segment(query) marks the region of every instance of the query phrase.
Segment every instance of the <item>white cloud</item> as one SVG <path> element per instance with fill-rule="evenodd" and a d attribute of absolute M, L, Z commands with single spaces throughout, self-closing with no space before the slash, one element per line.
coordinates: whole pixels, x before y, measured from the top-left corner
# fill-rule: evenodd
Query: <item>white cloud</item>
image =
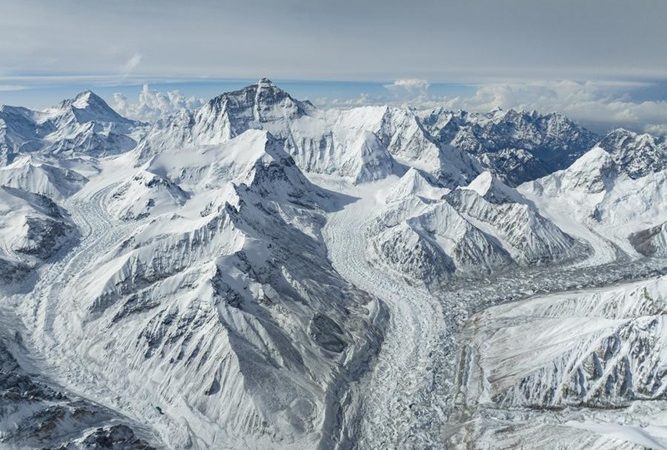
<path fill-rule="evenodd" d="M 390 91 L 394 96 L 405 99 L 412 98 L 426 98 L 428 95 L 428 91 L 431 84 L 427 81 L 422 79 L 412 78 L 396 79 L 393 83 L 384 85 L 384 87 Z"/>
<path fill-rule="evenodd" d="M 412 78 L 406 78 L 404 79 L 396 79 L 393 83 L 385 85 L 385 87 L 391 90 L 393 89 L 406 90 L 416 90 L 423 91 L 428 89 L 430 85 L 428 81 L 420 79 Z"/>
<path fill-rule="evenodd" d="M 411 106 L 420 109 L 443 107 L 454 110 L 461 109 L 471 111 L 486 112 L 499 107 L 504 109 L 535 110 L 542 112 L 559 112 L 601 133 L 616 126 L 667 136 L 667 102 L 660 100 L 633 100 L 632 94 L 635 90 L 650 87 L 650 83 L 624 82 L 598 82 L 556 81 L 492 83 L 479 85 L 472 94 L 446 97 L 434 95 L 428 88 L 429 84 L 422 80 L 404 79 L 385 86 L 397 86 L 398 94 L 389 89 L 384 93 L 361 93 L 356 97 L 342 98 L 321 97 L 313 100 L 320 107 L 347 108 L 364 105 L 390 104 Z M 115 94 L 112 104 L 121 114 L 142 120 L 151 121 L 173 114 L 183 109 L 194 109 L 202 105 L 204 100 L 192 97 L 187 98 L 177 91 L 161 92 L 151 90 L 148 86 L 144 86 L 136 101 L 131 101 L 121 94 Z"/>
<path fill-rule="evenodd" d="M 656 135 L 667 136 L 667 123 L 662 123 L 664 124 L 650 124 L 644 127 L 645 131 L 648 133 Z"/>
<path fill-rule="evenodd" d="M 26 89 L 27 89 L 27 87 L 22 85 L 18 85 L 0 84 L 0 92 L 4 92 L 19 91 Z"/>
<path fill-rule="evenodd" d="M 647 101 L 634 101 L 628 93 L 643 85 L 639 83 L 608 83 L 604 82 L 548 81 L 547 82 L 495 83 L 480 86 L 472 96 L 461 96 L 452 98 L 430 99 L 421 106 L 442 105 L 450 109 L 462 109 L 472 111 L 488 111 L 494 108 L 532 110 L 543 112 L 560 112 L 575 120 L 602 128 L 625 127 L 642 131 L 664 134 L 667 129 L 667 102 L 655 100 Z"/>
<path fill-rule="evenodd" d="M 313 103 L 319 107 L 324 108 L 337 108 L 344 109 L 362 106 L 374 105 L 381 103 L 380 99 L 374 98 L 367 93 L 363 92 L 358 95 L 359 96 L 347 98 L 320 97 L 313 99 Z"/>
<path fill-rule="evenodd" d="M 123 76 L 127 76 L 134 72 L 137 67 L 141 64 L 142 59 L 142 55 L 139 53 L 135 53 L 127 60 L 123 66 L 122 71 Z"/>
<path fill-rule="evenodd" d="M 178 91 L 161 92 L 150 89 L 148 85 L 144 85 L 138 97 L 137 101 L 129 101 L 127 97 L 119 93 L 113 95 L 112 107 L 122 115 L 134 119 L 146 121 L 154 121 L 176 113 L 182 110 L 192 110 L 197 108 L 204 104 L 204 100 L 193 97 L 185 97 Z"/>

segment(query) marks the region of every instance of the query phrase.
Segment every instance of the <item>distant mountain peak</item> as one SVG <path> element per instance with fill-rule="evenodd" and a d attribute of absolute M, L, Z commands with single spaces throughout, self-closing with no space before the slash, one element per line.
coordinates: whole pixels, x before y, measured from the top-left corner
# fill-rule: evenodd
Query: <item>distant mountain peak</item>
<path fill-rule="evenodd" d="M 667 166 L 667 144 L 664 140 L 658 139 L 648 134 L 640 134 L 620 128 L 609 132 L 597 145 L 613 156 L 614 161 L 627 175 L 634 179 L 640 178 L 648 174 L 664 170 Z"/>
<path fill-rule="evenodd" d="M 133 126 L 135 122 L 120 115 L 112 108 L 99 96 L 90 90 L 86 90 L 79 93 L 73 98 L 62 101 L 58 106 L 45 110 L 47 119 L 64 118 L 73 115 L 77 122 L 82 123 L 92 122 L 99 123 L 112 123 L 124 126 Z"/>
<path fill-rule="evenodd" d="M 264 77 L 260 79 L 257 84 L 258 87 L 264 87 L 264 86 L 268 87 L 273 86 L 273 82 L 268 78 Z"/>
<path fill-rule="evenodd" d="M 423 119 L 424 126 L 440 143 L 447 144 L 473 154 L 480 158 L 488 169 L 503 176 L 505 180 L 514 185 L 535 179 L 557 170 L 564 169 L 592 147 L 599 140 L 599 136 L 580 126 L 563 115 L 558 113 L 543 114 L 535 111 L 510 110 L 495 110 L 488 113 L 450 112 L 435 110 L 426 114 Z"/>
<path fill-rule="evenodd" d="M 76 95 L 71 104 L 75 107 L 80 109 L 84 109 L 92 104 L 102 104 L 106 105 L 106 103 L 98 96 L 90 90 L 86 90 Z"/>
<path fill-rule="evenodd" d="M 209 143 L 218 142 L 237 136 L 247 130 L 254 128 L 265 128 L 278 137 L 285 137 L 285 120 L 294 119 L 308 114 L 313 108 L 311 103 L 298 101 L 288 93 L 275 85 L 268 78 L 262 78 L 256 84 L 252 84 L 237 90 L 223 93 L 211 99 L 197 111 L 194 118 L 196 131 L 200 137 L 200 141 Z"/>

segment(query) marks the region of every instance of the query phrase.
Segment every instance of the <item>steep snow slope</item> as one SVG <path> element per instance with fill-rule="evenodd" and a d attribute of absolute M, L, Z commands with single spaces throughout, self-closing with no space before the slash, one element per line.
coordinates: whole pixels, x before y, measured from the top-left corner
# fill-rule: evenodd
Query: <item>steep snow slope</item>
<path fill-rule="evenodd" d="M 454 272 L 465 273 L 487 274 L 511 263 L 510 257 L 497 241 L 476 227 L 459 214 L 448 202 L 442 201 L 430 204 L 418 199 L 412 198 L 399 203 L 375 221 L 371 228 L 371 232 L 374 236 L 371 242 L 372 257 L 378 265 L 386 264 L 414 279 L 423 281 L 428 284 L 446 281 Z M 398 210 L 409 214 L 405 217 L 395 216 Z"/>
<path fill-rule="evenodd" d="M 447 195 L 446 199 L 460 214 L 480 228 L 498 239 L 504 249 L 521 265 L 528 265 L 565 262 L 583 257 L 588 253 L 587 245 L 572 238 L 551 222 L 543 217 L 515 190 L 505 185 L 489 172 L 484 172 L 467 187 L 456 189 Z"/>
<path fill-rule="evenodd" d="M 3 284 L 17 281 L 33 269 L 55 254 L 64 246 L 72 243 L 77 238 L 77 229 L 68 217 L 66 212 L 47 197 L 40 195 L 5 186 L 0 186 L 0 274 Z"/>
<path fill-rule="evenodd" d="M 427 199 L 437 200 L 443 197 L 449 190 L 438 186 L 428 180 L 424 173 L 414 168 L 410 168 L 384 195 L 383 200 L 386 204 L 400 201 L 405 198 L 415 196 Z"/>
<path fill-rule="evenodd" d="M 291 182 L 298 184 L 303 184 L 303 176 L 294 166 L 294 162 L 282 149 L 282 143 L 265 131 L 255 130 L 249 130 L 240 136 L 217 145 L 205 145 L 184 153 L 180 148 L 167 149 L 151 159 L 146 166 L 148 170 L 162 177 L 169 179 L 187 189 L 197 189 L 204 190 L 223 187 L 229 183 L 234 183 L 238 185 L 244 183 L 249 184 L 255 175 L 257 169 L 263 165 L 269 165 L 273 162 L 290 166 L 286 174 Z"/>
<path fill-rule="evenodd" d="M 54 107 L 41 111 L 33 111 L 23 108 L 4 106 L 0 108 L 0 162 L 4 165 L 12 162 L 19 154 L 39 152 L 45 155 L 68 155 L 85 154 L 99 156 L 121 153 L 132 149 L 136 144 L 136 140 L 140 134 L 140 124 L 120 116 L 99 97 L 90 91 L 86 91 Z"/>
<path fill-rule="evenodd" d="M 631 256 L 638 255 L 628 240 L 629 235 L 663 224 L 667 219 L 667 209 L 660 207 L 667 193 L 667 170 L 652 172 L 638 178 L 631 178 L 628 167 L 633 161 L 616 162 L 614 156 L 600 147 L 594 147 L 567 169 L 518 187 L 519 191 L 533 202 L 543 214 L 568 233 L 591 243 L 596 250 L 592 263 L 611 261 L 618 257 L 619 249 Z"/>
<path fill-rule="evenodd" d="M 127 181 L 121 184 L 112 191 L 108 204 L 107 209 L 115 218 L 123 220 L 131 220 L 142 219 L 150 215 L 157 215 L 164 212 L 168 212 L 185 203 L 189 195 L 177 185 L 165 178 L 144 170 L 140 170 Z"/>
<path fill-rule="evenodd" d="M 37 159 L 30 154 L 16 158 L 11 164 L 0 168 L 0 184 L 35 193 L 42 194 L 55 200 L 59 201 L 75 193 L 88 181 L 86 177 L 73 170 L 59 167 Z"/>
<path fill-rule="evenodd" d="M 459 189 L 465 192 L 472 191 L 485 200 L 490 203 L 498 204 L 507 203 L 521 203 L 523 200 L 516 190 L 506 185 L 495 175 L 488 171 L 484 171 L 466 186 Z"/>
<path fill-rule="evenodd" d="M 461 360 L 458 401 L 475 414 L 470 418 L 477 422 L 466 431 L 473 433 L 482 447 L 495 445 L 497 439 L 509 446 L 510 439 L 521 441 L 555 420 L 560 422 L 559 439 L 563 446 L 571 445 L 575 448 L 586 448 L 592 444 L 591 435 L 598 435 L 600 449 L 632 444 L 660 448 L 667 446 L 667 422 L 657 414 L 666 404 L 665 386 L 662 381 L 667 365 L 664 312 L 667 307 L 667 278 L 661 278 L 608 288 L 540 297 L 488 309 L 469 322 L 470 341 L 465 347 Z M 510 416 L 518 426 L 507 436 L 501 432 Z M 506 418 L 484 413 L 497 408 L 508 410 Z M 520 418 L 525 410 L 535 411 L 529 418 Z M 552 448 L 545 440 L 536 447 Z M 586 408 L 581 410 L 562 409 L 567 406 Z M 576 440 L 566 436 L 573 432 Z"/>
<path fill-rule="evenodd" d="M 409 166 L 417 168 L 431 174 L 441 182 L 448 186 L 466 184 L 481 171 L 477 161 L 458 149 L 444 143 L 438 144 L 423 127 L 415 111 L 403 108 L 387 108 L 382 124 L 381 133 L 389 151 L 401 162 Z"/>
<path fill-rule="evenodd" d="M 158 123 L 148 134 L 147 139 L 139 144 L 144 161 L 167 148 L 221 144 L 249 129 L 266 130 L 283 143 L 284 150 L 292 156 L 299 167 L 306 172 L 333 175 L 358 183 L 378 180 L 392 174 L 405 172 L 403 165 L 413 166 L 430 173 L 447 185 L 466 183 L 479 173 L 479 164 L 464 153 L 450 146 L 437 144 L 420 123 L 416 114 L 410 109 L 368 106 L 343 110 L 319 110 L 307 102 L 298 101 L 266 79 L 262 79 L 255 85 L 214 98 L 194 113 L 182 113 L 164 123 Z"/>
<path fill-rule="evenodd" d="M 320 234 L 324 210 L 340 201 L 311 185 L 269 134 L 251 129 L 219 147 L 206 147 L 215 162 L 213 168 L 195 158 L 177 158 L 177 153 L 157 156 L 149 167 L 166 176 L 182 174 L 177 180 L 192 193 L 182 206 L 156 202 L 165 211 L 123 226 L 101 209 L 117 191 L 116 184 L 97 180 L 67 201 L 73 211 L 87 211 L 76 220 L 86 221 L 96 239 L 87 242 L 56 275 L 57 279 L 40 286 L 32 343 L 55 364 L 51 369 L 69 386 L 76 386 L 89 394 L 102 395 L 113 406 L 150 422 L 171 448 L 210 447 L 259 448 L 278 444 L 286 448 L 329 447 L 336 424 L 343 378 L 354 377 L 362 363 L 378 344 L 373 318 L 379 305 L 346 282 L 328 265 Z M 97 195 L 100 205 L 88 212 L 88 195 Z"/>
<path fill-rule="evenodd" d="M 304 171 L 322 174 L 341 176 L 357 183 L 380 179 L 401 170 L 391 155 L 386 145 L 377 134 L 387 108 L 375 107 L 361 107 L 348 110 L 315 111 L 309 116 L 294 122 L 290 127 L 290 137 L 286 142 L 286 149 Z"/>
<path fill-rule="evenodd" d="M 49 130 L 41 131 L 36 122 L 36 113 L 26 108 L 3 105 L 0 108 L 0 163 L 4 164 L 13 159 L 13 154 L 18 153 L 34 151 L 41 147 L 41 139 Z"/>
<path fill-rule="evenodd" d="M 432 284 L 446 281 L 453 275 L 478 276 L 498 271 L 512 265 L 563 263 L 585 256 L 588 250 L 586 244 L 575 240 L 539 214 L 516 190 L 505 185 L 488 172 L 482 173 L 465 188 L 460 187 L 448 192 L 432 186 L 412 169 L 385 196 L 386 206 L 371 225 L 370 257 L 378 264 L 390 267 L 412 279 Z"/>

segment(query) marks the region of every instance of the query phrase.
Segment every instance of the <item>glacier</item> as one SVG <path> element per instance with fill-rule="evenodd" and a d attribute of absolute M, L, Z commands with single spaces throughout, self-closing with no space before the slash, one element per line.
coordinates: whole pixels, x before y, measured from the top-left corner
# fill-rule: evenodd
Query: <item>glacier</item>
<path fill-rule="evenodd" d="M 42 111 L 4 105 L 0 110 L 0 447 L 15 449 L 37 448 L 194 449 L 221 448 L 667 448 L 665 388 L 667 344 L 663 322 L 667 292 L 667 146 L 663 138 L 619 129 L 599 136 L 559 114 L 500 110 L 484 113 L 390 106 L 325 109 L 295 98 L 264 77 L 251 85 L 147 124 L 122 117 L 90 90 Z"/>

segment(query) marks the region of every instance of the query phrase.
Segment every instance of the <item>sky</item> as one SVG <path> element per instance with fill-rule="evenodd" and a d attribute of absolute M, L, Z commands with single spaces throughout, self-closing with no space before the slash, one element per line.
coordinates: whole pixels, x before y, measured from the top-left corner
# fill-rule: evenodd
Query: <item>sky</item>
<path fill-rule="evenodd" d="M 93 1 L 89 0 L 0 0 L 0 104 L 18 104 L 42 108 L 85 89 L 92 89 L 111 102 L 127 105 L 139 102 L 145 83 L 172 99 L 207 98 L 267 76 L 297 95 L 325 105 L 350 105 L 362 103 L 405 102 L 426 107 L 436 104 L 472 109 L 500 107 L 557 110 L 601 127 L 619 125 L 654 131 L 664 129 L 667 118 L 667 26 L 667 0 L 265 0 L 142 0 Z"/>

